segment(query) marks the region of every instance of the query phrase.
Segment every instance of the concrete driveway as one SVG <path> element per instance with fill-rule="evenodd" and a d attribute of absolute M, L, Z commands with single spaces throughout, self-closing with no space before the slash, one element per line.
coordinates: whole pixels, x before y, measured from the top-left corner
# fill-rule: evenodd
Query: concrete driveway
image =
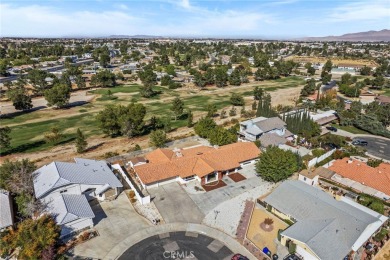
<path fill-rule="evenodd" d="M 73 253 L 78 256 L 90 257 L 91 258 L 101 259 L 109 253 L 111 249 L 131 234 L 151 226 L 147 221 L 136 212 L 123 191 L 116 200 L 112 201 L 102 202 L 93 206 L 92 206 L 95 216 L 94 220 L 95 228 L 98 232 L 99 236 L 92 239 L 75 247 Z"/>
<path fill-rule="evenodd" d="M 164 219 L 166 223 L 173 223 L 177 222 L 182 223 L 201 223 L 202 219 L 204 218 L 204 214 L 200 211 L 197 205 L 193 202 L 189 196 L 184 190 L 177 182 L 173 182 L 156 188 L 148 189 L 152 199 L 160 213 Z"/>
<path fill-rule="evenodd" d="M 228 185 L 208 192 L 196 193 L 188 193 L 191 198 L 204 214 L 207 215 L 209 212 L 220 204 L 257 187 L 257 188 L 267 190 L 271 186 L 270 183 L 264 181 L 259 177 L 256 176 L 255 165 L 251 164 L 242 167 L 238 172 L 247 178 L 244 180 L 239 182 L 235 182 L 226 176 L 222 180 Z"/>

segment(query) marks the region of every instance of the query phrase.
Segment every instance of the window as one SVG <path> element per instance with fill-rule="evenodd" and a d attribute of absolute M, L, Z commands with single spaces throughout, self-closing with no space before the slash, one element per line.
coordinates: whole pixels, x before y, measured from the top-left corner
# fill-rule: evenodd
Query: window
<path fill-rule="evenodd" d="M 304 181 L 306 181 L 306 177 L 304 177 Z"/>
<path fill-rule="evenodd" d="M 60 191 L 60 193 L 66 193 L 67 191 L 68 190 L 64 190 Z"/>

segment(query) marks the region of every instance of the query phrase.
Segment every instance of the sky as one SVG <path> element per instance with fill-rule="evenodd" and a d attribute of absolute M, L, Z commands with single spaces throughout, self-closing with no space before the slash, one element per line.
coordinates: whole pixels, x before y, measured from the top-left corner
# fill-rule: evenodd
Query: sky
<path fill-rule="evenodd" d="M 172 37 L 222 37 L 231 38 L 246 37 L 276 39 L 316 36 L 341 35 L 347 33 L 360 32 L 372 30 L 390 29 L 390 0 L 363 0 L 359 1 L 343 0 L 253 0 L 249 1 L 233 0 L 196 1 L 192 0 L 65 0 L 47 0 L 43 1 L 27 0 L 0 0 L 0 37 L 103 37 L 113 35 L 148 35 Z"/>

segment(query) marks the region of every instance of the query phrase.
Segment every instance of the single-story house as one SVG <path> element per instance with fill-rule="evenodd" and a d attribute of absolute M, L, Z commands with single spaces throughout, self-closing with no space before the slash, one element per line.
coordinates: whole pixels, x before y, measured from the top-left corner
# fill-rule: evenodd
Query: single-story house
<path fill-rule="evenodd" d="M 315 113 L 311 112 L 309 115 L 311 119 L 320 125 L 325 125 L 337 119 L 338 119 L 337 114 L 338 113 L 334 110 L 329 110 L 327 111 L 319 112 Z"/>
<path fill-rule="evenodd" d="M 380 95 L 376 97 L 375 100 L 376 101 L 380 104 L 383 105 L 390 104 L 390 97 L 382 95 Z"/>
<path fill-rule="evenodd" d="M 327 168 L 321 167 L 317 167 L 319 168 L 311 169 L 306 169 L 301 171 L 298 176 L 298 180 L 302 181 L 308 184 L 313 186 L 317 186 L 319 182 L 319 178 L 331 179 L 332 177 L 335 173 Z"/>
<path fill-rule="evenodd" d="M 382 163 L 377 167 L 369 167 L 366 163 L 359 160 L 348 158 L 344 158 L 337 161 L 336 159 L 328 169 L 336 173 L 334 174 L 331 179 L 332 180 L 361 192 L 377 197 L 384 200 L 390 200 L 390 164 L 386 163 Z"/>
<path fill-rule="evenodd" d="M 240 129 L 238 133 L 239 137 L 239 140 L 250 141 L 260 140 L 263 147 L 266 147 L 270 145 L 278 145 L 287 143 L 287 139 L 294 135 L 286 129 L 286 124 L 283 120 L 278 117 L 267 118 L 265 117 L 258 117 L 253 119 L 247 120 L 240 123 Z"/>
<path fill-rule="evenodd" d="M 273 192 L 260 202 L 270 211 L 279 217 L 294 222 L 291 226 L 284 230 L 280 234 L 280 240 L 283 245 L 295 244 L 297 253 L 305 259 L 315 259 L 328 260 L 343 259 L 349 256 L 353 256 L 371 237 L 377 233 L 388 219 L 388 218 L 361 205 L 347 198 L 342 197 L 338 200 L 320 189 L 304 183 L 300 181 L 289 180 L 284 182 L 273 191 Z"/>
<path fill-rule="evenodd" d="M 96 198 L 99 200 L 115 199 L 123 186 L 110 167 L 105 161 L 99 161 L 79 158 L 75 158 L 75 163 L 61 162 L 53 162 L 38 169 L 34 173 L 34 187 L 35 197 L 47 205 L 47 211 L 54 216 L 57 222 L 62 228 L 61 237 L 67 236 L 79 231 L 93 226 L 92 220 L 94 215 L 88 201 Z"/>
<path fill-rule="evenodd" d="M 13 226 L 14 224 L 13 206 L 10 194 L 7 190 L 0 189 L 0 231 L 2 231 L 8 228 Z"/>
<path fill-rule="evenodd" d="M 143 188 L 155 187 L 172 182 L 178 181 L 184 183 L 193 180 L 197 180 L 203 184 L 213 182 L 222 179 L 222 177 L 238 170 L 243 165 L 253 163 L 256 161 L 260 152 L 259 148 L 252 142 L 240 142 L 218 147 L 200 146 L 184 149 L 158 149 L 146 155 L 148 163 L 132 167 Z"/>

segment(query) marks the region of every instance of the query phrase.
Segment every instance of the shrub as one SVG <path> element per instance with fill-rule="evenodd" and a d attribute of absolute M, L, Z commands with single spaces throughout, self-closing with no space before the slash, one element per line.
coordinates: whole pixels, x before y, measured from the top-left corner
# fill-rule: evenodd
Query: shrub
<path fill-rule="evenodd" d="M 324 150 L 320 148 L 312 150 L 312 152 L 313 156 L 318 157 L 319 157 L 324 154 L 325 154 L 325 150 Z"/>
<path fill-rule="evenodd" d="M 106 152 L 103 156 L 103 158 L 107 159 L 112 157 L 120 155 L 116 152 Z"/>
<path fill-rule="evenodd" d="M 379 166 L 383 161 L 384 160 L 372 159 L 371 158 L 367 161 L 367 165 L 371 167 L 375 167 L 374 168 Z"/>

